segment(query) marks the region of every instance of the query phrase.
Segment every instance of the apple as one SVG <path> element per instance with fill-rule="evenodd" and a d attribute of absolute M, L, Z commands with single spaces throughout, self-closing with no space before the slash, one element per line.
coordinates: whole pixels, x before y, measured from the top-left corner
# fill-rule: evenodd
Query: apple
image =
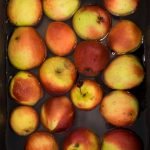
<path fill-rule="evenodd" d="M 97 41 L 81 41 L 76 47 L 74 53 L 74 62 L 77 69 L 80 73 L 86 76 L 97 76 L 101 70 L 102 71 L 105 68 L 108 63 L 110 59 L 110 54 L 107 48 L 99 42 Z"/>
<path fill-rule="evenodd" d="M 140 138 L 137 135 L 137 134 L 130 130 L 124 129 L 116 129 L 109 131 L 104 135 L 102 143 L 101 150 L 143 150 L 142 142 Z"/>
<path fill-rule="evenodd" d="M 8 46 L 8 55 L 10 63 L 16 68 L 22 70 L 26 70 L 34 68 L 38 66 L 45 60 L 46 54 L 46 47 L 40 36 L 34 28 L 30 27 L 19 27 L 17 28 L 16 28 L 11 37 Z"/>
<path fill-rule="evenodd" d="M 7 10 L 7 14 L 10 22 L 15 25 L 18 26 L 31 26 L 37 24 L 40 20 L 42 16 L 42 5 L 41 0 L 26 0 L 22 1 L 18 0 L 10 0 L 8 1 Z"/>
<path fill-rule="evenodd" d="M 104 81 L 106 85 L 113 89 L 117 89 L 121 90 L 126 89 L 130 89 L 135 87 L 142 83 L 142 82 L 144 78 L 144 70 L 140 62 L 136 56 L 129 54 L 131 55 L 127 54 L 129 55 L 123 55 L 119 56 L 113 60 L 112 61 L 106 68 L 103 75 L 104 77 Z"/>
<path fill-rule="evenodd" d="M 132 94 L 126 91 L 122 91 L 116 90 L 118 91 L 113 91 L 106 95 L 103 99 L 100 105 L 100 111 L 105 120 L 111 124 L 116 126 L 123 127 L 131 125 L 135 122 L 138 116 L 139 110 L 139 104 L 137 98 Z"/>
<path fill-rule="evenodd" d="M 39 122 L 39 118 L 37 113 L 32 107 L 28 106 L 20 106 L 16 107 L 11 113 L 10 118 L 10 125 L 12 129 L 17 135 L 24 136 L 28 135 L 35 131 L 37 127 Z"/>
<path fill-rule="evenodd" d="M 10 87 L 9 88 L 11 97 L 17 102 L 24 105 L 31 105 L 31 106 L 36 104 L 41 98 L 43 96 L 43 92 L 40 84 L 38 80 L 32 73 L 25 71 L 19 71 L 12 79 L 10 83 Z"/>
<path fill-rule="evenodd" d="M 60 56 L 64 56 L 69 54 L 73 49 L 76 45 L 77 41 L 77 38 L 74 32 L 69 25 L 63 22 L 52 22 L 50 23 L 49 23 L 46 33 L 45 39 L 48 47 L 50 51 L 56 55 Z"/>
<path fill-rule="evenodd" d="M 97 135 L 92 131 L 86 128 L 77 128 L 77 129 L 70 133 L 70 135 L 65 139 L 64 143 L 63 150 L 100 150 L 100 141 Z"/>
<path fill-rule="evenodd" d="M 111 25 L 111 18 L 109 14 L 109 13 L 102 8 L 96 5 L 87 5 L 83 6 L 77 11 L 73 17 L 73 27 L 75 31 L 79 37 L 85 40 L 90 40 L 103 39 L 108 33 L 110 29 Z"/>
<path fill-rule="evenodd" d="M 111 49 L 118 54 L 122 54 L 132 52 L 138 49 L 142 42 L 142 32 L 138 26 L 133 22 L 128 20 L 121 20 L 112 28 L 108 36 L 108 44 Z"/>
<path fill-rule="evenodd" d="M 96 82 L 92 80 L 86 79 L 85 80 L 77 82 L 71 90 L 71 98 L 73 103 L 77 108 L 85 110 L 90 110 L 94 108 L 99 104 L 102 99 L 103 93 L 103 91 L 100 85 Z"/>
<path fill-rule="evenodd" d="M 125 1 L 119 0 L 102 0 L 104 1 L 104 5 L 107 10 L 112 14 L 116 16 L 126 16 L 131 14 L 134 13 L 137 8 L 138 4 L 139 4 L 139 0 L 123 0 Z"/>
<path fill-rule="evenodd" d="M 43 0 L 43 8 L 45 13 L 50 19 L 58 21 L 64 21 L 71 18 L 75 12 L 76 12 L 80 5 L 80 0 L 68 0 L 70 1 L 66 0 Z"/>
<path fill-rule="evenodd" d="M 47 91 L 48 92 L 54 95 L 58 95 L 67 93 L 70 90 L 74 83 L 77 75 L 77 73 L 74 65 L 69 59 L 64 57 L 54 56 L 49 58 L 44 62 L 40 68 L 39 74 L 40 76 L 41 81 L 43 85 Z"/>
<path fill-rule="evenodd" d="M 45 128 L 46 127 L 49 131 L 54 132 L 58 132 L 63 131 L 70 127 L 72 125 L 74 117 L 74 109 L 72 104 L 68 97 L 64 96 L 60 96 L 58 97 L 54 97 L 49 99 L 42 105 L 41 112 L 41 121 Z"/>
<path fill-rule="evenodd" d="M 42 131 L 38 131 L 33 133 L 27 138 L 27 141 L 25 145 L 25 150 L 56 150 L 60 149 L 58 147 L 58 145 L 54 137 L 52 136 L 54 135 L 52 135 L 47 132 Z"/>

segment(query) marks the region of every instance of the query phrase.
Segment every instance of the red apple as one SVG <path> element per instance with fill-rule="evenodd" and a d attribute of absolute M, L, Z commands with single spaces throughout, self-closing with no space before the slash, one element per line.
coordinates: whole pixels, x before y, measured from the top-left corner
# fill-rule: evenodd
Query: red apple
<path fill-rule="evenodd" d="M 45 60 L 46 54 L 46 47 L 40 36 L 34 28 L 30 27 L 20 27 L 16 28 L 11 37 L 9 42 L 8 49 L 8 54 L 9 60 L 14 67 L 21 70 L 26 70 L 34 68 L 38 66 Z"/>
<path fill-rule="evenodd" d="M 134 13 L 138 5 L 139 1 L 140 0 L 103 0 L 104 2 L 104 4 L 107 10 L 112 14 L 116 16 L 126 16 L 131 14 Z"/>
<path fill-rule="evenodd" d="M 100 111 L 102 115 L 105 119 L 105 120 L 113 125 L 121 127 L 128 126 L 134 123 L 136 120 L 138 116 L 139 110 L 139 105 L 138 101 L 135 96 L 130 93 L 126 91 L 112 91 L 104 97 L 100 105 Z"/>
<path fill-rule="evenodd" d="M 66 93 L 70 90 L 73 85 L 76 78 L 76 70 L 74 65 L 68 58 L 60 57 L 50 57 L 43 63 L 40 69 L 40 73 L 39 71 L 41 81 L 43 84 L 43 85 L 48 92 L 52 94 L 57 95 Z"/>
<path fill-rule="evenodd" d="M 100 150 L 100 142 L 98 136 L 92 131 L 88 129 L 84 128 L 79 128 L 75 130 L 71 133 L 70 134 L 65 140 L 64 143 L 63 150 Z"/>
<path fill-rule="evenodd" d="M 101 150 L 143 150 L 141 139 L 133 132 L 129 130 L 121 129 L 115 129 L 111 131 L 109 131 L 104 135 L 102 143 Z"/>
<path fill-rule="evenodd" d="M 73 103 L 77 108 L 85 110 L 90 110 L 94 108 L 99 104 L 102 99 L 103 93 L 103 91 L 100 85 L 99 84 L 92 80 L 87 79 L 83 81 L 79 81 L 76 85 L 75 84 L 71 91 L 71 98 Z"/>
<path fill-rule="evenodd" d="M 51 22 L 53 23 L 49 23 L 46 33 L 46 36 L 45 37 L 47 45 L 50 51 L 56 55 L 60 56 L 64 56 L 68 54 L 72 51 L 75 46 L 77 42 L 77 38 L 74 32 L 71 28 L 70 26 L 63 22 Z"/>
<path fill-rule="evenodd" d="M 112 28 L 108 36 L 108 44 L 110 48 L 118 54 L 122 54 L 132 52 L 138 49 L 142 42 L 142 33 L 140 29 L 134 22 L 127 20 L 121 20 Z"/>
<path fill-rule="evenodd" d="M 103 39 L 106 36 L 110 29 L 111 25 L 111 18 L 109 14 L 109 13 L 102 8 L 97 5 L 87 5 L 82 7 L 75 13 L 75 15 L 73 17 L 73 25 L 74 29 L 79 37 L 85 40 Z"/>
<path fill-rule="evenodd" d="M 100 71 L 101 71 L 105 68 L 108 63 L 110 59 L 110 55 L 108 49 L 103 45 L 100 42 L 96 41 L 85 41 L 81 42 L 76 46 L 74 54 L 74 59 L 75 65 L 77 69 L 80 73 L 85 75 L 88 76 L 94 76 L 98 75 Z"/>
<path fill-rule="evenodd" d="M 25 150 L 56 150 L 60 149 L 58 147 L 58 145 L 55 139 L 52 135 L 47 132 L 40 131 L 36 131 L 38 132 L 35 132 L 28 137 L 25 147 Z"/>
<path fill-rule="evenodd" d="M 34 75 L 29 72 L 25 71 L 19 71 L 12 79 L 10 85 L 10 94 L 13 99 L 17 102 L 21 104 L 30 105 L 35 105 L 40 99 L 43 95 L 43 92 L 40 84 L 38 80 Z"/>
<path fill-rule="evenodd" d="M 47 100 L 43 105 L 41 109 L 41 121 L 42 123 L 49 131 L 56 132 L 64 131 L 65 130 L 71 126 L 74 118 L 74 109 L 70 100 L 66 96 L 63 96 L 59 97 L 54 97 Z"/>
<path fill-rule="evenodd" d="M 13 131 L 17 134 L 21 136 L 25 136 L 30 134 L 35 131 L 37 127 L 39 122 L 39 118 L 37 113 L 32 107 L 26 106 L 20 106 L 16 107 L 11 113 L 10 118 L 10 125 Z"/>

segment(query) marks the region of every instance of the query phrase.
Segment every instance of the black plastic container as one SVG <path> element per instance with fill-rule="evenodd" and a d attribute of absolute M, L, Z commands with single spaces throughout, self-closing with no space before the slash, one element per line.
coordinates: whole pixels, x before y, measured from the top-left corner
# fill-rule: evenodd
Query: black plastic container
<path fill-rule="evenodd" d="M 0 0 L 0 150 L 23 150 L 27 137 L 17 136 L 11 129 L 9 125 L 9 116 L 12 109 L 18 105 L 10 98 L 8 90 L 10 79 L 10 77 L 14 75 L 18 70 L 14 69 L 9 62 L 7 58 L 7 47 L 9 39 L 13 31 L 14 27 L 8 21 L 6 14 L 7 1 L 3 0 Z M 136 122 L 133 126 L 127 127 L 136 132 L 141 138 L 143 142 L 144 146 L 144 150 L 150 150 L 150 18 L 150 0 L 140 0 L 139 6 L 135 13 L 126 17 L 113 17 L 114 20 L 125 19 L 129 19 L 133 21 L 142 29 L 144 36 L 143 44 L 135 54 L 140 58 L 144 65 L 146 74 L 145 75 L 145 79 L 141 86 L 131 91 L 138 97 L 140 104 L 141 109 L 140 114 Z M 69 132 L 78 127 L 86 127 L 92 129 L 95 133 L 101 137 L 107 131 L 115 127 L 106 123 L 103 118 L 99 115 L 98 110 L 98 106 L 94 110 L 90 111 L 84 111 L 76 110 L 76 117 L 74 123 L 74 125 L 65 132 L 54 134 L 58 142 L 61 150 L 64 139 Z M 48 18 L 44 14 L 41 22 L 35 27 L 44 38 L 45 31 L 49 22 L 52 21 Z M 43 97 L 39 103 L 35 105 L 35 109 L 39 112 L 41 106 L 47 99 L 50 95 L 45 92 Z M 103 7 L 102 1 L 98 0 L 83 0 L 82 5 L 89 4 L 97 4 Z M 37 75 L 37 69 L 32 69 L 34 70 L 29 70 Z M 103 89 L 104 87 L 106 93 L 110 90 L 103 85 Z M 40 124 L 38 130 L 45 130 Z M 99 82 L 102 82 L 99 77 L 94 78 Z M 48 50 L 48 57 L 52 56 Z M 71 24 L 70 19 L 67 23 Z M 80 78 L 84 78 L 82 75 Z"/>

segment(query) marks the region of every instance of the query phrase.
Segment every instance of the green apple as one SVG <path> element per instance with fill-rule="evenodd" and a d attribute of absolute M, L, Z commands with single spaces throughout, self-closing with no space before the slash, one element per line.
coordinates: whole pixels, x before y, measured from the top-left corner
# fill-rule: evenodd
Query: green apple
<path fill-rule="evenodd" d="M 140 62 L 136 56 L 132 55 L 122 55 L 120 56 L 119 56 L 113 60 L 112 61 L 106 68 L 104 71 L 104 81 L 106 85 L 113 89 L 117 89 L 121 90 L 126 89 L 130 89 L 135 87 L 142 83 L 142 82 L 144 78 L 144 70 Z"/>
<path fill-rule="evenodd" d="M 8 3 L 7 10 L 7 14 L 10 22 L 17 26 L 31 26 L 37 24 L 40 20 L 42 16 L 42 4 L 41 0 L 9 0 Z"/>
<path fill-rule="evenodd" d="M 43 8 L 45 13 L 50 19 L 58 21 L 63 21 L 68 19 L 72 17 L 75 12 L 76 12 L 80 5 L 80 0 L 43 0 Z"/>
<path fill-rule="evenodd" d="M 16 107 L 11 113 L 10 118 L 10 125 L 13 131 L 17 134 L 21 136 L 25 136 L 30 134 L 35 131 L 37 127 L 39 122 L 39 118 L 37 113 L 32 107 L 26 106 L 20 106 Z"/>
<path fill-rule="evenodd" d="M 104 1 L 104 5 L 107 10 L 112 14 L 116 16 L 126 16 L 131 14 L 134 13 L 137 8 L 138 4 L 139 4 L 139 0 L 102 0 Z"/>
<path fill-rule="evenodd" d="M 111 25 L 111 18 L 109 14 L 102 8 L 96 5 L 88 5 L 81 7 L 75 14 L 73 17 L 73 27 L 79 37 L 85 40 L 91 39 L 89 40 L 99 39 L 103 39 L 108 33 L 110 29 Z"/>
<path fill-rule="evenodd" d="M 102 99 L 103 93 L 103 91 L 100 85 L 94 81 L 92 80 L 87 79 L 83 81 L 80 81 L 75 85 L 74 86 L 71 90 L 71 98 L 73 103 L 77 108 L 85 110 L 90 110 L 94 108 L 99 104 Z"/>

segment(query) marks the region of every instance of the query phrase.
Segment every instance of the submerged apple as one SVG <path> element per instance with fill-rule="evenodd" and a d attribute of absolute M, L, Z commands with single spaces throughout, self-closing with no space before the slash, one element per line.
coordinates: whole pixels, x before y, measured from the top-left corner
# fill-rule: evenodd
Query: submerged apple
<path fill-rule="evenodd" d="M 13 131 L 17 134 L 21 136 L 25 136 L 30 134 L 35 131 L 37 127 L 39 122 L 39 118 L 37 113 L 34 108 L 27 106 L 20 106 L 16 107 L 11 113 L 10 118 L 10 125 Z"/>
<path fill-rule="evenodd" d="M 63 131 L 70 127 L 72 125 L 74 117 L 74 109 L 72 104 L 70 100 L 66 96 L 63 96 L 59 97 L 54 97 L 47 100 L 43 105 L 41 109 L 41 121 L 44 126 L 50 131 L 54 132 L 58 132 Z"/>
<path fill-rule="evenodd" d="M 16 68 L 22 70 L 26 70 L 34 68 L 38 66 L 45 60 L 46 54 L 46 47 L 41 37 L 35 29 L 31 27 L 19 27 L 15 29 L 10 39 L 8 46 L 8 55 L 10 63 Z"/>
<path fill-rule="evenodd" d="M 71 91 L 71 98 L 73 103 L 77 108 L 85 110 L 90 110 L 94 108 L 99 104 L 102 99 L 103 93 L 103 91 L 100 85 L 99 84 L 92 80 L 87 79 L 83 81 L 79 81 L 76 85 L 75 84 Z"/>
<path fill-rule="evenodd" d="M 28 137 L 25 147 L 25 150 L 56 150 L 60 149 L 58 147 L 58 145 L 55 139 L 52 135 L 47 132 L 42 131 L 38 131 L 36 132 L 35 132 Z"/>
<path fill-rule="evenodd" d="M 43 93 L 42 88 L 38 80 L 34 75 L 29 72 L 25 71 L 19 71 L 12 79 L 10 85 L 10 94 L 13 99 L 17 102 L 21 104 L 28 105 L 35 105 L 40 99 L 43 95 Z"/>
<path fill-rule="evenodd" d="M 101 150 L 143 150 L 142 142 L 141 140 L 133 131 L 124 129 L 116 129 L 109 131 L 104 135 L 101 147 Z"/>
<path fill-rule="evenodd" d="M 104 81 L 106 85 L 113 89 L 117 89 L 121 90 L 126 89 L 130 89 L 135 87 L 142 83 L 142 82 L 144 78 L 144 70 L 140 62 L 136 56 L 132 55 L 122 55 L 120 56 L 119 56 L 113 60 L 112 61 L 106 68 L 104 71 Z"/>
<path fill-rule="evenodd" d="M 72 15 L 76 12 L 80 5 L 80 0 L 68 0 L 70 1 L 66 0 L 43 0 L 43 8 L 46 15 L 50 18 L 57 21 L 63 21 L 68 19 L 72 17 Z"/>
<path fill-rule="evenodd" d="M 104 2 L 104 4 L 107 10 L 112 14 L 116 16 L 126 16 L 130 14 L 134 13 L 139 3 L 139 0 L 103 0 Z"/>
<path fill-rule="evenodd" d="M 93 40 L 89 41 L 83 41 L 78 44 L 75 49 L 74 54 L 74 62 L 77 69 L 81 74 L 88 76 L 96 76 L 105 68 L 108 63 L 110 59 L 110 55 L 108 50 L 104 45 L 97 41 L 92 41 Z"/>
<path fill-rule="evenodd" d="M 142 42 L 142 32 L 138 26 L 133 22 L 129 20 L 121 20 L 115 25 L 114 26 L 111 30 L 108 36 L 108 44 L 110 48 L 118 54 L 122 54 L 132 52 L 138 49 Z"/>
<path fill-rule="evenodd" d="M 46 90 L 50 93 L 54 95 L 58 95 L 66 93 L 70 90 L 74 83 L 77 75 L 76 70 L 74 65 L 68 58 L 55 56 L 56 57 L 51 57 L 46 60 L 42 65 L 39 72 L 41 81 Z"/>
<path fill-rule="evenodd" d="M 17 26 L 29 26 L 37 24 L 40 20 L 42 16 L 42 4 L 41 0 L 22 0 L 24 1 L 16 0 L 9 0 L 8 3 L 7 10 L 7 14 L 10 22 Z"/>
<path fill-rule="evenodd" d="M 70 135 L 65 139 L 64 143 L 63 150 L 100 150 L 100 141 L 97 135 L 92 131 L 86 128 L 79 128 L 70 133 Z"/>
<path fill-rule="evenodd" d="M 49 23 L 46 33 L 45 40 L 46 38 L 46 43 L 50 51 L 56 55 L 60 56 L 64 56 L 70 53 L 76 45 L 77 41 L 77 39 L 76 35 L 72 29 L 69 25 L 63 22 L 53 22 Z"/>
<path fill-rule="evenodd" d="M 104 97 L 100 105 L 100 111 L 102 115 L 105 119 L 105 120 L 111 124 L 116 126 L 123 127 L 131 125 L 135 122 L 139 113 L 139 104 L 137 98 L 132 94 L 126 91 L 112 91 Z"/>
<path fill-rule="evenodd" d="M 103 39 L 106 36 L 110 29 L 111 25 L 111 19 L 109 14 L 102 8 L 96 5 L 88 5 L 81 7 L 75 14 L 73 17 L 73 25 L 74 29 L 79 37 L 85 40 Z"/>

